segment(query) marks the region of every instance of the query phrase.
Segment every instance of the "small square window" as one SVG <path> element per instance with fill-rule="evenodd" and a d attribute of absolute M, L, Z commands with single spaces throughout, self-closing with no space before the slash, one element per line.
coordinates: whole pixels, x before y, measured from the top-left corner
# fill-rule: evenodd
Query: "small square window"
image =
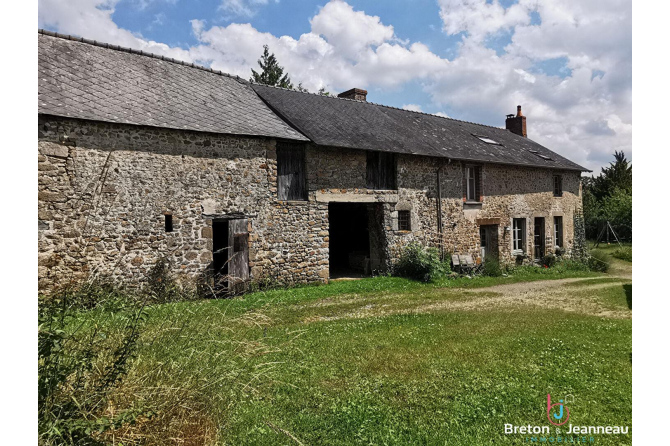
<path fill-rule="evenodd" d="M 173 232 L 173 219 L 171 214 L 166 214 L 164 215 L 165 219 L 165 232 Z"/>
<path fill-rule="evenodd" d="M 563 192 L 562 187 L 562 176 L 560 175 L 554 175 L 553 178 L 553 184 L 554 196 L 557 197 L 561 197 Z"/>
<path fill-rule="evenodd" d="M 405 231 L 411 231 L 411 218 L 410 211 L 406 210 L 400 210 L 402 211 L 398 211 L 398 230 Z"/>

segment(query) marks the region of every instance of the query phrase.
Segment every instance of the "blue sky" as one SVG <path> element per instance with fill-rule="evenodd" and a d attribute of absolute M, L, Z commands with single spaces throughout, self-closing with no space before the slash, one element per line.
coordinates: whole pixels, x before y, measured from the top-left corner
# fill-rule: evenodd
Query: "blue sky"
<path fill-rule="evenodd" d="M 610 0 L 605 11 L 596 0 L 386 0 L 320 0 L 39 0 L 39 27 L 145 50 L 212 67 L 247 78 L 267 43 L 296 83 L 300 82 L 313 92 L 323 87 L 334 93 L 354 87 L 367 88 L 369 101 L 497 126 L 504 126 L 504 116 L 521 104 L 528 121 L 529 137 L 595 171 L 611 160 L 614 150 L 622 150 L 632 159 L 631 90 L 632 71 L 631 0 Z"/>

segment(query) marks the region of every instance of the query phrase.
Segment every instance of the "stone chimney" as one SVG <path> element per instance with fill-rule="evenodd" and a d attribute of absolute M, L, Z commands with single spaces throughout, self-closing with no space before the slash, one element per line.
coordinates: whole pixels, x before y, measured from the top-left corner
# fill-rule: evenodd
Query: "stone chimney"
<path fill-rule="evenodd" d="M 349 90 L 342 93 L 338 94 L 338 97 L 360 101 L 366 101 L 367 91 L 362 89 L 357 88 L 353 88 Z"/>
<path fill-rule="evenodd" d="M 526 121 L 526 117 L 522 113 L 521 109 L 521 105 L 517 105 L 517 112 L 516 116 L 512 114 L 507 115 L 506 124 L 506 129 L 514 133 L 527 138 Z"/>

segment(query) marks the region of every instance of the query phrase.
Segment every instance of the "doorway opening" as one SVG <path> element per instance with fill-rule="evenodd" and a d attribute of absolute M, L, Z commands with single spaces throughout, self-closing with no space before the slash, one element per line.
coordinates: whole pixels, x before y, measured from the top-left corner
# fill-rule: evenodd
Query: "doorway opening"
<path fill-rule="evenodd" d="M 378 204 L 362 203 L 340 203 L 334 202 L 329 204 L 329 260 L 330 278 L 352 278 L 369 276 L 383 264 L 384 252 L 384 241 L 381 223 L 382 210 Z"/>
<path fill-rule="evenodd" d="M 544 217 L 534 217 L 534 259 L 540 259 L 544 257 L 545 251 L 545 221 Z"/>
<path fill-rule="evenodd" d="M 498 242 L 498 225 L 480 225 L 480 253 L 482 261 L 486 259 L 487 257 L 498 258 L 499 253 Z"/>
<path fill-rule="evenodd" d="M 212 235 L 213 241 L 212 245 L 213 257 L 212 265 L 213 287 L 215 294 L 230 294 L 244 291 L 249 277 L 248 219 L 244 218 L 223 218 L 212 220 Z"/>
<path fill-rule="evenodd" d="M 228 277 L 229 250 L 228 239 L 229 227 L 228 220 L 215 220 L 212 222 L 213 254 L 212 273 L 214 280 L 214 289 L 215 293 L 223 292 L 227 291 L 228 286 L 227 275 Z"/>

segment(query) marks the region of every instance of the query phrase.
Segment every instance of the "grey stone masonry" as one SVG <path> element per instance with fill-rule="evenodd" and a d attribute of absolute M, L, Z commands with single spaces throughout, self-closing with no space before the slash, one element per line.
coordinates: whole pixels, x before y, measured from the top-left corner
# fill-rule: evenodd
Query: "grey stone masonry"
<path fill-rule="evenodd" d="M 38 273 L 40 290 L 47 291 L 61 285 L 98 276 L 125 283 L 139 284 L 159 257 L 167 257 L 182 282 L 195 281 L 213 263 L 212 215 L 242 214 L 248 217 L 250 279 L 286 283 L 323 282 L 329 280 L 329 202 L 376 203 L 373 218 L 378 219 L 382 233 L 374 232 L 370 237 L 385 244 L 379 257 L 387 268 L 407 243 L 415 240 L 427 246 L 441 246 L 445 252 L 479 254 L 480 225 L 498 224 L 498 254 L 503 262 L 513 262 L 511 225 L 514 218 L 526 218 L 525 253 L 532 257 L 533 217 L 544 217 L 547 252 L 553 251 L 553 216 L 563 216 L 564 245 L 569 254 L 573 241 L 572 214 L 581 207 L 580 172 L 491 164 L 481 164 L 481 203 L 463 203 L 464 163 L 438 158 L 405 154 L 397 154 L 397 190 L 367 190 L 366 185 L 366 151 L 306 144 L 307 201 L 280 201 L 277 197 L 276 139 L 267 137 L 247 137 L 39 115 L 38 134 Z M 442 231 L 438 229 L 437 170 L 441 165 Z M 411 231 L 398 231 L 398 211 L 410 211 Z M 556 173 L 563 176 L 563 196 L 554 198 L 552 178 Z M 173 232 L 165 231 L 165 214 L 172 215 Z"/>

